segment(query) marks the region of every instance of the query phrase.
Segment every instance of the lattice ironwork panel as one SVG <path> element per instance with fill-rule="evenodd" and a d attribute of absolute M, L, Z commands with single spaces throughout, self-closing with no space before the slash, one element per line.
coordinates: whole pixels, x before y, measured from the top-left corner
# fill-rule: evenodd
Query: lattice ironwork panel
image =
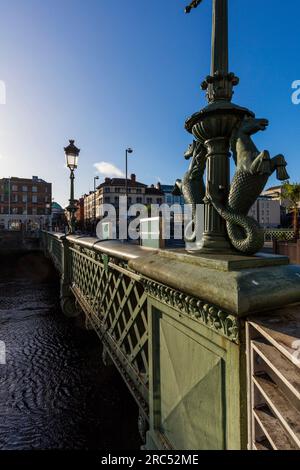
<path fill-rule="evenodd" d="M 148 329 L 147 306 L 147 296 L 140 281 L 140 277 L 128 269 L 127 263 L 119 259 L 109 257 L 95 251 L 72 244 L 70 248 L 71 276 L 71 287 L 77 299 L 107 348 L 109 353 L 120 370 L 141 408 L 146 408 L 148 399 Z"/>
<path fill-rule="evenodd" d="M 56 268 L 61 274 L 63 270 L 63 245 L 62 241 L 58 238 L 52 235 L 51 233 L 43 232 L 42 235 L 42 243 L 45 254 L 49 256 Z"/>
<path fill-rule="evenodd" d="M 265 232 L 265 241 L 274 241 L 272 240 L 281 241 L 290 241 L 294 240 L 295 236 L 295 234 L 293 230 L 287 229 L 266 229 Z"/>
<path fill-rule="evenodd" d="M 60 273 L 62 273 L 63 267 L 63 262 L 62 258 L 63 256 L 63 246 L 61 241 L 54 237 L 49 237 L 50 246 L 48 246 L 48 252 L 55 266 Z"/>

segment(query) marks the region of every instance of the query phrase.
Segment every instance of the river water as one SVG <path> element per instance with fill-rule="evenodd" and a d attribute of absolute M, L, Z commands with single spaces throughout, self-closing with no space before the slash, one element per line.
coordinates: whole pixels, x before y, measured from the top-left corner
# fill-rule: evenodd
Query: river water
<path fill-rule="evenodd" d="M 59 306 L 59 293 L 58 278 L 49 262 L 39 254 L 0 257 L 0 341 L 5 343 L 6 351 L 6 364 L 0 364 L 0 450 L 67 449 L 91 449 L 95 450 L 138 449 L 141 444 L 138 436 L 137 425 L 137 408 L 129 392 L 115 369 L 103 367 L 101 356 L 101 344 L 94 332 L 83 330 L 74 325 L 74 321 L 64 317 Z"/>

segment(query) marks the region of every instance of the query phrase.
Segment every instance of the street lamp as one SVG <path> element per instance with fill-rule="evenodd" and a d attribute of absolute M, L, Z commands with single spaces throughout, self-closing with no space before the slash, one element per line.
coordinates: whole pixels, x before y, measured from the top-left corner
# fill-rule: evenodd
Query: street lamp
<path fill-rule="evenodd" d="M 68 234 L 74 234 L 75 230 L 75 217 L 76 209 L 74 197 L 74 181 L 75 177 L 74 172 L 78 165 L 78 160 L 80 151 L 81 150 L 74 145 L 75 140 L 69 140 L 69 145 L 64 148 L 67 166 L 70 170 L 70 195 L 69 206 L 66 208 L 70 215 L 69 218 L 69 229 Z"/>
<path fill-rule="evenodd" d="M 129 147 L 128 149 L 127 147 L 125 154 L 126 154 L 125 163 L 126 170 L 125 173 L 125 192 L 127 208 L 128 208 L 128 202 L 127 204 L 128 196 L 128 154 L 132 154 L 133 153 L 133 149 Z"/>
<path fill-rule="evenodd" d="M 96 219 L 96 181 L 99 180 L 99 176 L 95 176 L 94 179 L 94 209 L 93 213 L 94 223 L 94 229 L 95 231 Z"/>

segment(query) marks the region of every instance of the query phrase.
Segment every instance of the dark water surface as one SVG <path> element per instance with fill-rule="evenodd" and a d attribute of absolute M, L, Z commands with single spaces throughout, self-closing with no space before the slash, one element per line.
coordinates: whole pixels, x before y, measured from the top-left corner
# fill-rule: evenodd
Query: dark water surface
<path fill-rule="evenodd" d="M 7 361 L 6 365 L 0 365 L 0 450 L 57 449 L 137 449 L 140 445 L 137 429 L 137 408 L 121 378 L 114 368 L 107 368 L 103 366 L 101 358 L 101 344 L 94 333 L 85 331 L 75 326 L 74 321 L 65 318 L 60 311 L 59 302 L 58 278 L 48 261 L 39 254 L 27 254 L 0 258 L 0 340 L 6 343 Z"/>

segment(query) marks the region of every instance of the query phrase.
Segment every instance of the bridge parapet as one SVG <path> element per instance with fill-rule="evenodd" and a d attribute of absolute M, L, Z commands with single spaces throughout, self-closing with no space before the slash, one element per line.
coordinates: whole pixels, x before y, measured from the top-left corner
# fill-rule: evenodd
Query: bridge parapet
<path fill-rule="evenodd" d="M 147 296 L 139 275 L 128 267 L 128 261 L 142 256 L 146 256 L 154 250 L 115 241 L 107 241 L 99 242 L 97 238 L 74 236 L 67 236 L 43 232 L 43 244 L 45 252 L 51 259 L 61 275 L 61 303 L 64 313 L 68 316 L 77 316 L 82 309 L 89 323 L 97 333 L 104 346 L 104 361 L 110 359 L 118 369 L 138 404 L 140 411 L 140 427 L 145 426 L 149 418 L 149 389 L 148 325 Z"/>
<path fill-rule="evenodd" d="M 140 430 L 143 435 L 148 427 L 146 447 L 150 449 L 235 449 L 248 448 L 248 421 L 253 419 L 253 409 L 248 405 L 249 419 L 247 417 L 247 401 L 253 403 L 247 383 L 251 384 L 247 362 L 246 325 L 251 314 L 251 326 L 259 313 L 272 317 L 278 308 L 300 301 L 300 266 L 289 266 L 287 257 L 270 257 L 260 256 L 252 258 L 238 256 L 196 257 L 181 251 L 152 250 L 116 241 L 100 241 L 94 238 L 43 233 L 43 243 L 46 253 L 50 256 L 62 277 L 61 289 L 63 311 L 70 316 L 78 315 L 81 310 L 103 343 L 105 360 L 110 359 L 119 370 L 140 409 Z M 252 426 L 249 439 L 254 440 Z"/>
<path fill-rule="evenodd" d="M 61 275 L 63 272 L 63 240 L 65 239 L 65 235 L 62 233 L 50 232 L 42 231 L 41 236 L 42 246 L 45 253 L 52 261 L 54 265 Z"/>

